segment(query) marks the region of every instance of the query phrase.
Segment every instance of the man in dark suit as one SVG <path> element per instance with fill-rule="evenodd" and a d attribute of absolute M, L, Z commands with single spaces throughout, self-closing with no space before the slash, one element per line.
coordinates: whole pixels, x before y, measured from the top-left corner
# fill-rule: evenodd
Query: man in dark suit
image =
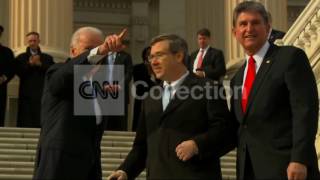
<path fill-rule="evenodd" d="M 129 101 L 129 93 L 130 87 L 129 89 L 131 78 L 132 80 L 132 74 L 133 68 L 131 55 L 125 52 L 126 51 L 121 51 L 119 52 L 115 52 L 109 53 L 109 54 L 106 58 L 107 65 L 115 65 L 115 66 L 119 65 L 123 65 L 124 67 L 124 86 L 125 84 L 124 92 L 125 96 L 124 109 L 124 113 L 123 115 L 115 116 L 108 116 L 108 122 L 105 129 L 107 130 L 111 130 L 126 131 L 128 127 L 127 126 L 128 107 Z M 114 66 L 108 66 L 112 68 L 113 67 Z M 115 68 L 113 68 L 113 69 L 117 69 Z"/>
<path fill-rule="evenodd" d="M 268 42 L 268 34 L 270 27 L 266 10 L 262 4 L 254 1 L 244 1 L 235 8 L 233 18 L 233 34 L 244 49 L 246 54 L 246 62 L 235 75 L 231 82 L 231 89 L 234 90 L 231 102 L 231 109 L 237 121 L 233 122 L 238 126 L 238 131 L 237 156 L 237 179 L 319 179 L 319 172 L 316 153 L 314 143 L 317 130 L 318 114 L 318 97 L 315 79 L 306 54 L 301 49 L 290 46 L 279 47 Z"/>
<path fill-rule="evenodd" d="M 54 180 L 69 180 L 73 179 L 82 180 L 102 180 L 101 159 L 101 153 L 100 144 L 102 137 L 105 123 L 102 114 L 97 113 L 97 109 L 101 108 L 97 102 L 93 100 L 93 104 L 89 103 L 87 109 L 94 111 L 94 115 L 75 115 L 75 100 L 74 96 L 78 91 L 76 87 L 74 90 L 74 65 L 99 64 L 101 59 L 105 59 L 105 57 L 109 51 L 113 51 L 122 50 L 121 40 L 125 33 L 125 30 L 119 35 L 108 36 L 103 44 L 103 33 L 98 29 L 91 27 L 82 27 L 73 34 L 70 51 L 72 59 L 68 60 L 65 64 L 57 64 L 52 66 L 46 73 L 44 93 L 42 98 L 41 127 L 34 178 L 36 180 L 43 180 L 47 179 Z M 89 72 L 93 74 L 98 65 Z M 91 57 L 101 56 L 96 59 Z"/>
<path fill-rule="evenodd" d="M 197 32 L 197 37 L 199 48 L 200 49 L 191 53 L 188 65 L 190 71 L 196 74 L 197 76 L 202 77 L 206 77 L 210 79 L 219 81 L 225 74 L 226 70 L 224 56 L 222 51 L 218 49 L 210 47 L 209 43 L 211 39 L 211 35 L 209 30 L 205 28 L 201 29 Z"/>
<path fill-rule="evenodd" d="M 143 102 L 141 117 L 132 149 L 117 171 L 113 172 L 108 179 L 133 179 L 138 176 L 143 169 L 147 168 L 147 179 L 222 179 L 221 174 L 219 157 L 229 149 L 221 145 L 224 138 L 224 133 L 227 133 L 225 124 L 228 113 L 226 102 L 219 97 L 213 98 L 205 95 L 212 94 L 213 89 L 218 89 L 218 85 L 207 79 L 203 78 L 199 78 L 188 72 L 184 63 L 188 55 L 186 42 L 178 36 L 174 35 L 162 35 L 152 39 L 149 61 L 154 72 L 157 78 L 163 80 L 164 92 L 160 86 L 155 86 L 155 88 Z M 205 89 L 205 85 L 212 88 Z"/>
<path fill-rule="evenodd" d="M 272 28 L 272 17 L 270 12 L 268 12 L 268 18 L 270 26 L 271 27 L 269 32 L 269 36 L 268 38 L 270 43 L 274 43 L 274 41 L 278 39 L 282 39 L 285 35 L 285 32 L 280 31 Z"/>
<path fill-rule="evenodd" d="M 40 128 L 40 123 L 41 100 L 44 82 L 45 74 L 48 68 L 53 64 L 54 64 L 53 57 L 47 54 L 42 52 L 39 45 L 40 41 L 40 37 L 39 33 L 35 32 L 31 32 L 26 35 L 27 46 L 26 52 L 21 54 L 16 57 L 15 63 L 16 73 L 20 79 L 19 92 L 18 110 L 17 121 L 17 127 L 29 127 Z"/>
<path fill-rule="evenodd" d="M 140 119 L 140 115 L 142 104 L 142 99 L 141 99 L 144 95 L 146 93 L 155 85 L 159 83 L 158 82 L 155 78 L 154 74 L 151 69 L 148 59 L 150 52 L 150 48 L 149 46 L 143 49 L 141 57 L 142 59 L 142 63 L 141 63 L 134 65 L 133 70 L 133 78 L 134 84 L 136 91 L 136 96 L 134 102 L 134 115 L 132 125 L 132 131 L 136 131 L 139 119 Z"/>
<path fill-rule="evenodd" d="M 7 85 L 14 75 L 14 67 L 13 63 L 14 59 L 14 55 L 11 49 L 0 44 L 0 126 L 4 126 L 5 116 L 6 107 L 7 93 Z M 2 34 L 2 33 L 4 30 L 4 29 L 1 25 L 0 28 L 0 38 Z"/>

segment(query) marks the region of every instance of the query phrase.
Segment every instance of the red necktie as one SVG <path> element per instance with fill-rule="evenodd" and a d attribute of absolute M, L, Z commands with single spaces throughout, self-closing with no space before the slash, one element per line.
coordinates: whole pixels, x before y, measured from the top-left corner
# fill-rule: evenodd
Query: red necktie
<path fill-rule="evenodd" d="M 256 73 L 255 66 L 255 61 L 253 57 L 251 56 L 250 55 L 247 68 L 247 72 L 243 88 L 242 95 L 242 111 L 244 112 L 246 111 L 248 98 L 252 87 L 252 85 L 254 81 Z"/>
<path fill-rule="evenodd" d="M 204 50 L 202 49 L 201 48 L 200 53 L 198 58 L 197 69 L 201 69 L 203 60 L 203 56 Z"/>

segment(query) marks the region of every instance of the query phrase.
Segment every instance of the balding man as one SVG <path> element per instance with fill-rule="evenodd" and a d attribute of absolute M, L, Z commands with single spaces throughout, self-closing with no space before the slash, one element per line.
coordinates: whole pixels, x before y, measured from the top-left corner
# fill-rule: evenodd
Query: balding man
<path fill-rule="evenodd" d="M 70 52 L 71 59 L 64 64 L 58 64 L 51 67 L 46 73 L 45 84 L 42 102 L 41 123 L 42 128 L 39 143 L 36 165 L 36 170 L 34 179 L 44 179 L 57 180 L 66 179 L 89 180 L 98 180 L 102 178 L 101 163 L 100 159 L 101 155 L 100 143 L 103 133 L 104 122 L 98 114 L 92 115 L 81 116 L 74 114 L 74 94 L 75 94 L 73 82 L 75 65 L 96 64 L 92 61 L 91 54 L 99 54 L 105 56 L 110 51 L 122 50 L 121 39 L 123 35 L 112 35 L 107 37 L 105 41 L 103 34 L 100 30 L 92 27 L 84 27 L 77 30 L 72 36 Z"/>

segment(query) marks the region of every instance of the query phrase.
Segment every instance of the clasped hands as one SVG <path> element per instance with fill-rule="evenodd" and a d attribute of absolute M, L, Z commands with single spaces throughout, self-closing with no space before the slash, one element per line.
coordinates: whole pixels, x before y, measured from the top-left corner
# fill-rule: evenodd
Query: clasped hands
<path fill-rule="evenodd" d="M 205 74 L 203 70 L 196 70 L 195 75 L 196 75 L 201 78 L 205 77 Z"/>
<path fill-rule="evenodd" d="M 41 66 L 42 64 L 40 59 L 40 55 L 31 55 L 29 58 L 29 64 L 33 66 Z"/>

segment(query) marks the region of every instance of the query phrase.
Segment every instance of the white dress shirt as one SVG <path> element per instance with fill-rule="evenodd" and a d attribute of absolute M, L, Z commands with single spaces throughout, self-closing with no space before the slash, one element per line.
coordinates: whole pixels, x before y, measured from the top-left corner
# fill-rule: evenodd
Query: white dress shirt
<path fill-rule="evenodd" d="M 262 47 L 257 53 L 253 55 L 253 57 L 255 61 L 255 66 L 256 74 L 257 74 L 264 58 L 266 54 L 268 49 L 269 49 L 270 45 L 268 41 L 266 41 L 264 45 Z M 246 78 L 247 70 L 249 62 L 249 58 L 250 56 L 246 54 L 245 56 L 246 58 L 246 66 L 244 72 L 242 87 L 243 90 L 243 86 Z"/>

